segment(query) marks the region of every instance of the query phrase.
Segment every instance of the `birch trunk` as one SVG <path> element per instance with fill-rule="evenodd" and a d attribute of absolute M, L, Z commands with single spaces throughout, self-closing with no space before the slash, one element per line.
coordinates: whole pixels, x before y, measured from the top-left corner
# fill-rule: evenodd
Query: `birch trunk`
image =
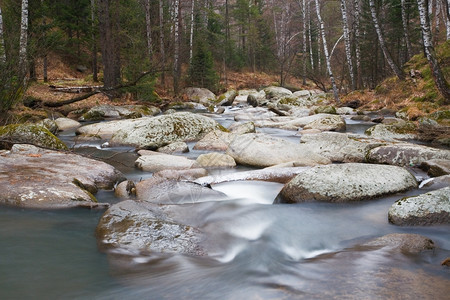
<path fill-rule="evenodd" d="M 20 35 L 19 58 L 19 63 L 20 77 L 25 77 L 26 72 L 27 68 L 27 54 L 28 32 L 28 0 L 22 0 L 21 13 L 21 22 Z"/>
<path fill-rule="evenodd" d="M 6 50 L 4 41 L 3 30 L 3 25 L 2 12 L 0 7 L 0 63 L 4 64 L 5 62 L 6 64 Z"/>
<path fill-rule="evenodd" d="M 356 90 L 356 85 L 354 75 L 354 71 L 351 52 L 350 37 L 348 25 L 347 11 L 346 4 L 345 0 L 341 0 L 341 9 L 343 25 L 343 32 L 345 47 L 346 56 L 350 75 L 352 90 Z"/>
<path fill-rule="evenodd" d="M 189 60 L 190 64 L 192 62 L 193 54 L 193 45 L 194 27 L 194 16 L 195 0 L 191 0 L 191 18 L 190 35 L 189 46 L 190 46 L 189 50 L 190 50 L 189 56 Z"/>
<path fill-rule="evenodd" d="M 337 88 L 334 77 L 332 72 L 329 54 L 328 53 L 327 43 L 325 33 L 324 23 L 321 17 L 319 4 L 317 0 L 315 0 L 316 10 L 318 20 L 320 27 L 320 33 L 322 37 L 324 52 L 328 74 L 329 75 L 332 86 L 335 99 L 338 104 L 340 103 L 339 96 Z"/>
<path fill-rule="evenodd" d="M 430 24 L 430 20 L 428 16 L 426 2 L 425 0 L 417 0 L 419 12 L 421 27 L 423 41 L 425 53 L 431 69 L 436 86 L 439 91 L 445 100 L 445 104 L 450 104 L 450 89 L 448 84 L 442 72 L 436 56 L 434 48 L 432 44 L 432 38 Z"/>
<path fill-rule="evenodd" d="M 152 64 L 153 48 L 152 38 L 151 23 L 151 16 L 150 11 L 151 9 L 150 0 L 145 0 L 144 6 L 145 8 L 146 29 L 147 46 L 148 56 L 148 57 L 150 61 L 150 64 Z"/>
<path fill-rule="evenodd" d="M 93 80 L 94 82 L 98 82 L 98 74 L 97 55 L 98 50 L 97 47 L 97 40 L 95 28 L 96 8 L 96 0 L 91 0 L 91 16 L 92 36 L 92 66 Z"/>
<path fill-rule="evenodd" d="M 308 1 L 307 11 L 308 29 L 308 35 L 309 47 L 310 57 L 311 69 L 314 70 L 314 59 L 312 43 L 311 24 L 311 17 L 310 4 Z"/>
<path fill-rule="evenodd" d="M 446 40 L 450 40 L 450 0 L 442 0 L 444 1 L 444 5 L 445 17 L 444 15 L 446 22 Z"/>
<path fill-rule="evenodd" d="M 306 20 L 307 20 L 306 15 L 306 1 L 304 0 L 302 0 L 302 10 L 303 26 L 302 30 L 303 44 L 303 53 L 302 57 L 303 65 L 303 84 L 306 85 L 306 64 L 307 58 L 306 60 L 307 53 L 306 55 L 307 50 L 306 25 L 307 27 Z"/>
<path fill-rule="evenodd" d="M 402 71 L 394 62 L 390 54 L 387 49 L 384 38 L 379 25 L 378 19 L 374 2 L 374 0 L 369 0 L 369 4 L 373 23 L 377 34 L 378 40 L 384 56 L 388 64 L 394 73 L 400 80 L 404 80 L 405 79 L 404 75 Z"/>
<path fill-rule="evenodd" d="M 354 0 L 354 20 L 355 42 L 356 65 L 357 79 L 358 88 L 363 88 L 361 65 L 361 55 L 360 38 L 361 34 L 360 33 L 360 0 Z"/>
<path fill-rule="evenodd" d="M 174 92 L 177 96 L 179 89 L 179 0 L 175 0 L 174 3 L 174 21 L 175 19 L 174 28 L 174 55 L 173 74 L 173 82 Z"/>
<path fill-rule="evenodd" d="M 164 13 L 163 0 L 159 0 L 159 21 L 160 41 L 160 51 L 162 68 L 161 77 L 161 82 L 164 87 L 165 85 L 165 64 L 166 66 L 165 57 L 165 49 L 164 42 L 165 38 L 164 33 Z"/>
<path fill-rule="evenodd" d="M 406 61 L 408 61 L 412 56 L 412 48 L 410 39 L 409 34 L 408 24 L 406 12 L 406 0 L 401 0 L 401 8 L 402 22 L 403 28 L 407 51 L 407 56 Z"/>

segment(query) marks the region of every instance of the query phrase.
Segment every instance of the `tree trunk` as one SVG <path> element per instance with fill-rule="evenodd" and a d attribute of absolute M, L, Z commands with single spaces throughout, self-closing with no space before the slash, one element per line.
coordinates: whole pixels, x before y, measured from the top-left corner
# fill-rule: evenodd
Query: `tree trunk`
<path fill-rule="evenodd" d="M 427 59 L 430 65 L 434 80 L 437 88 L 445 100 L 445 104 L 450 104 L 450 91 L 448 83 L 445 78 L 442 72 L 436 56 L 434 48 L 432 44 L 432 39 L 430 25 L 430 21 L 428 17 L 426 2 L 425 0 L 417 0 L 419 11 L 422 35 L 424 47 Z"/>
<path fill-rule="evenodd" d="M 1 7 L 0 8 L 0 63 L 4 64 L 5 62 L 6 64 L 6 51 L 4 39 L 3 32 L 3 21 Z"/>
<path fill-rule="evenodd" d="M 315 0 L 316 10 L 318 20 L 320 27 L 320 33 L 322 37 L 324 52 L 328 74 L 329 75 L 332 86 L 335 99 L 338 104 L 340 103 L 339 95 L 338 92 L 334 77 L 332 72 L 330 58 L 328 52 L 327 43 L 325 34 L 325 30 L 324 23 L 321 17 L 320 11 L 320 7 L 318 1 L 319 0 Z"/>
<path fill-rule="evenodd" d="M 165 64 L 166 66 L 164 39 L 165 41 L 164 32 L 164 15 L 163 0 L 159 0 L 159 21 L 160 41 L 160 51 L 162 68 L 161 77 L 161 82 L 164 87 L 165 85 Z"/>
<path fill-rule="evenodd" d="M 97 38 L 96 34 L 95 17 L 95 13 L 96 9 L 95 8 L 96 4 L 96 0 L 91 0 L 91 18 L 92 34 L 91 39 L 92 37 L 92 66 L 93 80 L 94 82 L 98 82 L 98 77 L 97 54 L 98 50 L 97 49 Z"/>
<path fill-rule="evenodd" d="M 306 85 L 306 74 L 307 68 L 306 64 L 307 60 L 307 53 L 306 55 L 307 49 L 307 44 L 306 29 L 307 23 L 306 25 L 307 20 L 306 15 L 306 1 L 304 0 L 302 0 L 302 12 L 303 26 L 302 30 L 303 44 L 303 53 L 302 57 L 303 69 L 303 85 Z"/>
<path fill-rule="evenodd" d="M 191 13 L 190 15 L 191 19 L 190 30 L 189 51 L 189 60 L 190 64 L 192 62 L 193 54 L 193 46 L 194 28 L 194 16 L 195 0 L 191 0 Z"/>
<path fill-rule="evenodd" d="M 173 86 L 175 95 L 177 95 L 179 91 L 179 79 L 180 75 L 179 64 L 179 17 L 179 0 L 175 0 L 174 3 L 174 16 L 175 20 L 174 29 L 174 53 L 173 74 Z"/>
<path fill-rule="evenodd" d="M 374 0 L 369 0 L 369 4 L 373 22 L 378 38 L 378 40 L 384 56 L 387 62 L 394 73 L 400 80 L 404 80 L 406 78 L 405 77 L 402 71 L 394 62 L 392 58 L 387 49 L 384 38 L 379 25 L 378 19 L 374 2 Z"/>
<path fill-rule="evenodd" d="M 310 2 L 308 2 L 307 9 L 306 13 L 307 13 L 308 31 L 309 52 L 310 56 L 311 70 L 314 70 L 314 62 L 313 47 L 312 42 L 311 23 L 311 17 Z"/>
<path fill-rule="evenodd" d="M 19 77 L 23 78 L 26 76 L 27 70 L 27 54 L 28 32 L 28 0 L 22 0 L 21 13 L 21 22 L 20 35 L 19 58 L 19 69 L 20 75 Z"/>
<path fill-rule="evenodd" d="M 99 25 L 101 49 L 104 69 L 104 85 L 106 89 L 116 86 L 120 83 L 120 56 L 118 36 L 118 17 L 117 19 L 118 8 L 113 6 L 118 5 L 118 0 L 99 0 L 98 4 L 99 8 Z"/>
<path fill-rule="evenodd" d="M 401 0 L 401 11 L 403 28 L 407 51 L 407 56 L 406 61 L 408 61 L 412 56 L 412 48 L 410 39 L 409 34 L 408 24 L 406 10 L 406 0 Z"/>
<path fill-rule="evenodd" d="M 363 86 L 362 76 L 361 63 L 361 57 L 360 36 L 361 36 L 360 31 L 360 0 L 354 0 L 354 27 L 355 37 L 354 35 L 355 43 L 356 65 L 357 71 L 356 69 L 357 77 L 357 88 L 362 88 Z"/>
<path fill-rule="evenodd" d="M 144 5 L 145 9 L 146 29 L 147 46 L 148 56 L 150 63 L 151 64 L 152 64 L 153 48 L 151 26 L 151 9 L 150 0 L 145 0 Z"/>
<path fill-rule="evenodd" d="M 354 72 L 352 59 L 351 52 L 350 37 L 348 25 L 347 16 L 346 0 L 341 0 L 341 9 L 343 25 L 343 32 L 345 45 L 345 49 L 347 61 L 349 69 L 350 76 L 351 82 L 352 90 L 356 90 L 356 85 L 354 76 Z"/>
<path fill-rule="evenodd" d="M 444 4 L 444 14 L 446 26 L 446 40 L 450 40 L 450 0 L 443 0 Z"/>

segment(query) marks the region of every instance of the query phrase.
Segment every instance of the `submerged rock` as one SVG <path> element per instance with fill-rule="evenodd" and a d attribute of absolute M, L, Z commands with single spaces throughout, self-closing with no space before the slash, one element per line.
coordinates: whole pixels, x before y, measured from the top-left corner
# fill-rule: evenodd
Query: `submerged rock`
<path fill-rule="evenodd" d="M 135 253 L 140 252 L 150 253 L 154 252 L 163 253 L 176 253 L 200 256 L 207 254 L 201 244 L 201 242 L 204 238 L 203 233 L 197 228 L 177 222 L 171 218 L 157 205 L 143 201 L 126 200 L 116 204 L 109 208 L 101 218 L 96 229 L 96 234 L 99 244 L 102 249 L 117 248 Z"/>
<path fill-rule="evenodd" d="M 413 175 L 403 168 L 394 166 L 363 164 L 357 163 L 350 163 L 346 164 L 340 164 L 314 167 L 298 175 L 283 187 L 275 202 L 278 203 L 294 203 L 312 201 L 343 202 L 367 200 L 382 196 L 396 193 L 417 187 L 417 182 Z"/>
<path fill-rule="evenodd" d="M 400 144 L 392 144 L 375 148 L 370 151 L 368 155 L 368 161 L 375 163 L 408 166 L 420 165 L 422 163 L 428 160 L 435 159 L 443 159 L 450 160 L 450 150 L 438 149 L 421 145 L 406 143 L 402 143 Z"/>
<path fill-rule="evenodd" d="M 435 248 L 434 242 L 430 239 L 424 236 L 415 234 L 392 233 L 394 234 L 388 234 L 384 236 L 374 239 L 362 245 L 365 246 L 386 247 L 391 249 L 398 250 L 402 252 L 411 253 L 419 253 L 426 250 L 431 250 Z"/>
<path fill-rule="evenodd" d="M 32 124 L 12 124 L 5 126 L 0 126 L 0 147 L 3 143 L 3 148 L 10 148 L 14 144 L 19 144 L 23 143 L 28 144 L 32 144 L 37 146 L 51 149 L 64 150 L 68 149 L 66 145 L 59 139 L 49 131 L 46 127 L 38 125 Z"/>
<path fill-rule="evenodd" d="M 0 165 L 0 188 L 2 192 L 0 196 L 0 202 L 8 205 L 31 208 L 43 208 L 47 209 L 77 207 L 95 207 L 104 205 L 97 202 L 93 194 L 99 189 L 112 189 L 115 183 L 124 179 L 122 174 L 108 164 L 78 155 L 48 150 L 28 145 L 14 145 L 11 151 L 7 151 L 1 154 Z"/>
<path fill-rule="evenodd" d="M 399 200 L 394 203 L 389 210 L 388 216 L 389 222 L 398 225 L 423 225 L 446 224 L 450 224 L 450 187 L 440 189 L 417 196 L 407 197 Z"/>
<path fill-rule="evenodd" d="M 306 146 L 295 144 L 282 139 L 263 134 L 250 133 L 243 135 L 237 136 L 231 143 L 226 153 L 235 159 L 238 164 L 248 165 L 258 167 L 267 167 L 289 162 L 295 162 L 299 165 L 309 166 L 313 165 L 330 163 L 330 160 L 309 150 Z"/>

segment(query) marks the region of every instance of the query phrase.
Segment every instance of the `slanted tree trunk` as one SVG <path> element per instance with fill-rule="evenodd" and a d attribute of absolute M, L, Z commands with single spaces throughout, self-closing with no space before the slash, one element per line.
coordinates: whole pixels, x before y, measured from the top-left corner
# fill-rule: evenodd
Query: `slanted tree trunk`
<path fill-rule="evenodd" d="M 340 101 L 338 91 L 333 74 L 331 67 L 331 64 L 327 46 L 327 42 L 325 34 L 325 30 L 324 23 L 321 16 L 320 12 L 320 8 L 318 0 L 315 0 L 316 10 L 318 20 L 320 27 L 320 32 L 322 37 L 324 52 L 326 63 L 328 74 L 329 75 L 332 86 L 335 99 L 339 105 Z"/>
<path fill-rule="evenodd" d="M 436 56 L 432 41 L 430 22 L 427 11 L 426 0 L 417 0 L 419 11 L 422 35 L 425 53 L 431 69 L 436 86 L 439 91 L 444 98 L 446 104 L 450 104 L 450 90 L 449 85 L 444 76 L 442 72 Z"/>
<path fill-rule="evenodd" d="M 410 39 L 409 34 L 408 23 L 406 11 L 406 0 L 401 0 L 401 9 L 402 21 L 404 36 L 406 44 L 407 52 L 407 56 L 406 61 L 408 61 L 412 56 L 412 48 Z"/>
<path fill-rule="evenodd" d="M 104 87 L 107 89 L 117 86 L 121 82 L 120 69 L 120 57 L 118 33 L 118 8 L 113 6 L 119 5 L 117 0 L 98 0 L 99 16 L 100 42 L 102 55 L 104 74 Z"/>
<path fill-rule="evenodd" d="M 28 32 L 28 0 L 22 0 L 21 13 L 21 23 L 20 34 L 19 57 L 19 72 L 21 78 L 25 78 L 27 71 L 27 54 Z"/>
<path fill-rule="evenodd" d="M 354 32 L 355 46 L 356 62 L 357 84 L 357 88 L 362 88 L 363 86 L 362 78 L 361 61 L 361 56 L 360 35 L 361 37 L 360 30 L 360 0 L 354 0 Z"/>
<path fill-rule="evenodd" d="M 165 85 L 165 64 L 166 66 L 164 39 L 165 41 L 164 32 L 164 13 L 163 0 L 159 0 L 159 21 L 160 41 L 160 51 L 162 68 L 161 77 L 161 82 L 164 87 Z"/>
<path fill-rule="evenodd" d="M 91 18 L 92 34 L 91 39 L 92 37 L 92 68 L 93 80 L 94 82 L 98 82 L 98 72 L 97 53 L 98 52 L 97 45 L 96 24 L 96 13 L 95 15 L 96 9 L 96 0 L 91 0 Z"/>
<path fill-rule="evenodd" d="M 394 73 L 400 80 L 404 80 L 406 78 L 405 77 L 402 71 L 394 62 L 390 54 L 387 49 L 383 35 L 381 29 L 379 25 L 378 19 L 374 2 L 374 0 L 369 0 L 369 4 L 373 23 L 377 34 L 378 40 L 384 56 L 388 64 Z"/>
<path fill-rule="evenodd" d="M 148 53 L 148 57 L 150 61 L 150 63 L 152 63 L 153 49 L 152 37 L 151 24 L 151 9 L 150 0 L 145 0 L 144 5 L 145 10 L 146 28 L 147 49 Z"/>
<path fill-rule="evenodd" d="M 175 95 L 177 95 L 179 91 L 179 79 L 180 75 L 179 64 L 179 39 L 180 41 L 179 34 L 179 23 L 180 19 L 179 12 L 179 0 L 175 0 L 174 3 L 174 18 L 175 22 L 174 27 L 174 53 L 173 74 L 173 86 Z"/>
<path fill-rule="evenodd" d="M 356 85 L 354 76 L 354 72 L 352 58 L 351 52 L 350 37 L 348 25 L 347 11 L 346 4 L 345 0 L 341 0 L 341 9 L 343 25 L 343 33 L 345 45 L 345 49 L 348 66 L 350 75 L 352 90 L 356 90 Z"/>
<path fill-rule="evenodd" d="M 4 64 L 5 62 L 6 64 L 6 51 L 4 39 L 3 30 L 3 21 L 1 7 L 0 8 L 0 63 Z"/>

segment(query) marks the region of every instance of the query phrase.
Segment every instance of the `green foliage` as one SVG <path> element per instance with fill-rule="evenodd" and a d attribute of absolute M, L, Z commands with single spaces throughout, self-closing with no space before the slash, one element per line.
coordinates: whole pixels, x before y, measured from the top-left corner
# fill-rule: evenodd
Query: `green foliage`
<path fill-rule="evenodd" d="M 211 51 L 210 51 L 205 43 L 201 39 L 197 43 L 189 70 L 188 82 L 192 86 L 208 88 L 212 91 L 218 91 L 218 82 L 219 78 L 217 74 L 214 69 L 214 63 Z"/>

